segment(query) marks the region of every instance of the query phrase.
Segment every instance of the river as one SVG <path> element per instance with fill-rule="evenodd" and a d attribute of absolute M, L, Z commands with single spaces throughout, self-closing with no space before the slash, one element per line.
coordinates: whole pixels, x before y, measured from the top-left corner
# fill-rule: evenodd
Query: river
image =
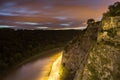
<path fill-rule="evenodd" d="M 59 52 L 53 55 L 49 56 L 46 56 L 48 57 L 38 59 L 27 63 L 18 68 L 14 71 L 12 72 L 3 79 L 4 80 L 48 80 L 48 76 L 52 67 L 53 62 L 61 55 L 61 52 Z"/>

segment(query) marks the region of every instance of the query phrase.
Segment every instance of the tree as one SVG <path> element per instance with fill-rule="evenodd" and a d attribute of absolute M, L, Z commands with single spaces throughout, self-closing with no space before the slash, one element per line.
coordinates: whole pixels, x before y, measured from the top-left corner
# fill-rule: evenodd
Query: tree
<path fill-rule="evenodd" d="M 91 24 L 95 23 L 95 20 L 91 18 L 92 19 L 88 19 L 87 23 L 88 25 Z"/>
<path fill-rule="evenodd" d="M 116 16 L 120 16 L 120 2 L 115 2 L 114 4 L 109 6 L 108 8 L 108 12 L 104 13 L 103 15 L 104 17 L 108 17 L 112 16 L 112 17 Z"/>

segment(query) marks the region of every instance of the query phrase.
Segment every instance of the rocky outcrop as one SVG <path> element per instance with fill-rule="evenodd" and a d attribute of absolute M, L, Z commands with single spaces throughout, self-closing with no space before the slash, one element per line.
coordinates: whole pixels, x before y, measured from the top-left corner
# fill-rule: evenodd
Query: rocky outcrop
<path fill-rule="evenodd" d="M 90 52 L 90 57 L 89 55 L 88 61 L 85 67 L 82 80 L 120 80 L 120 17 L 111 17 L 109 18 L 103 19 L 102 21 L 102 25 L 100 30 L 99 31 L 97 42 L 97 43 L 94 47 Z"/>
<path fill-rule="evenodd" d="M 61 80 L 120 80 L 120 42 L 120 17 L 110 17 L 112 18 L 107 18 L 102 20 L 102 22 L 91 23 L 83 33 L 84 34 L 79 35 L 74 39 L 66 46 L 64 51 L 63 54 L 62 63 L 60 71 Z"/>
<path fill-rule="evenodd" d="M 64 51 L 63 54 L 62 63 L 62 67 L 60 75 L 61 75 L 61 80 L 76 80 L 82 76 L 83 75 L 81 75 L 84 69 L 85 63 L 86 65 L 87 58 L 89 54 L 88 53 L 92 48 L 94 44 L 94 42 L 95 44 L 97 40 L 98 24 L 96 23 L 92 23 L 92 24 L 88 26 L 88 28 L 82 33 L 84 34 L 79 35 L 66 46 Z"/>

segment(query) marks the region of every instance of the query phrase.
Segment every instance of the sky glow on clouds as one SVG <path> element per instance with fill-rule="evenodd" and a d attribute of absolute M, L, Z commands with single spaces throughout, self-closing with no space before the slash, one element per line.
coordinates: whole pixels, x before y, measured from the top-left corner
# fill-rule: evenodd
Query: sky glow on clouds
<path fill-rule="evenodd" d="M 39 23 L 27 22 L 15 22 L 18 24 L 30 25 L 34 25 L 32 26 L 36 25 L 39 25 Z"/>
<path fill-rule="evenodd" d="M 0 28 L 12 28 L 16 26 L 3 25 L 0 25 Z"/>
<path fill-rule="evenodd" d="M 112 4 L 117 1 L 120 1 L 118 0 L 1 0 L 0 5 L 0 18 L 4 21 L 0 21 L 0 25 L 12 25 L 17 27 L 15 28 L 21 27 L 19 28 L 24 28 L 24 27 L 29 29 L 29 27 L 25 27 L 26 25 L 31 27 L 32 28 L 31 26 L 36 27 L 41 26 L 46 26 L 49 28 L 54 28 L 52 29 L 59 27 L 63 28 L 67 26 L 71 27 L 69 28 L 73 27 L 73 28 L 77 26 L 86 26 L 85 22 L 90 18 L 95 18 L 93 19 L 100 20 L 102 17 L 102 12 L 103 14 L 106 10 L 107 12 L 107 7 L 111 4 Z M 19 23 L 22 22 L 24 23 Z M 49 23 L 51 24 L 46 24 Z M 16 22 L 18 23 L 15 23 Z M 19 26 L 16 26 L 17 25 Z M 36 26 L 37 25 L 39 26 Z"/>

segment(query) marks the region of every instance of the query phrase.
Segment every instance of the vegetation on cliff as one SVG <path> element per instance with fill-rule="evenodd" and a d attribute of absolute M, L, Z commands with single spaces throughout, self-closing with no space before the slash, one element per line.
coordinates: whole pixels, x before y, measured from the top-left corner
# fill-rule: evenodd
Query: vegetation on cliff
<path fill-rule="evenodd" d="M 101 38 L 101 41 L 100 39 L 98 43 L 97 41 L 96 47 L 95 45 L 92 51 L 90 51 L 90 55 L 88 59 L 88 63 L 87 63 L 83 76 L 84 74 L 83 80 L 119 80 L 120 78 L 120 64 L 119 59 L 120 61 L 119 57 L 120 59 L 120 35 L 116 34 L 113 35 L 115 36 L 110 36 L 112 35 L 108 33 L 112 33 L 108 31 L 110 30 L 108 30 L 107 35 L 104 36 L 107 37 L 108 38 Z M 104 34 L 107 30 L 105 32 L 103 31 L 97 36 L 100 36 L 101 34 L 105 35 Z M 119 28 L 116 32 L 120 32 Z M 113 31 L 111 32 L 114 32 L 114 28 Z"/>
<path fill-rule="evenodd" d="M 110 6 L 109 8 L 109 12 L 107 12 L 104 16 L 107 18 L 103 18 L 102 23 L 98 32 L 99 33 L 98 36 L 97 42 L 96 44 L 90 52 L 89 54 L 90 56 L 88 57 L 88 61 L 85 67 L 83 75 L 82 80 L 120 80 L 120 33 L 119 35 L 120 31 L 120 26 L 119 22 L 120 20 L 120 16 L 119 18 L 120 14 L 119 12 L 120 10 L 120 2 L 116 2 L 115 4 Z"/>
<path fill-rule="evenodd" d="M 104 12 L 103 17 L 111 17 L 120 16 L 120 2 L 118 2 L 114 3 L 114 4 L 109 6 L 108 10 L 109 11 L 105 13 Z"/>

